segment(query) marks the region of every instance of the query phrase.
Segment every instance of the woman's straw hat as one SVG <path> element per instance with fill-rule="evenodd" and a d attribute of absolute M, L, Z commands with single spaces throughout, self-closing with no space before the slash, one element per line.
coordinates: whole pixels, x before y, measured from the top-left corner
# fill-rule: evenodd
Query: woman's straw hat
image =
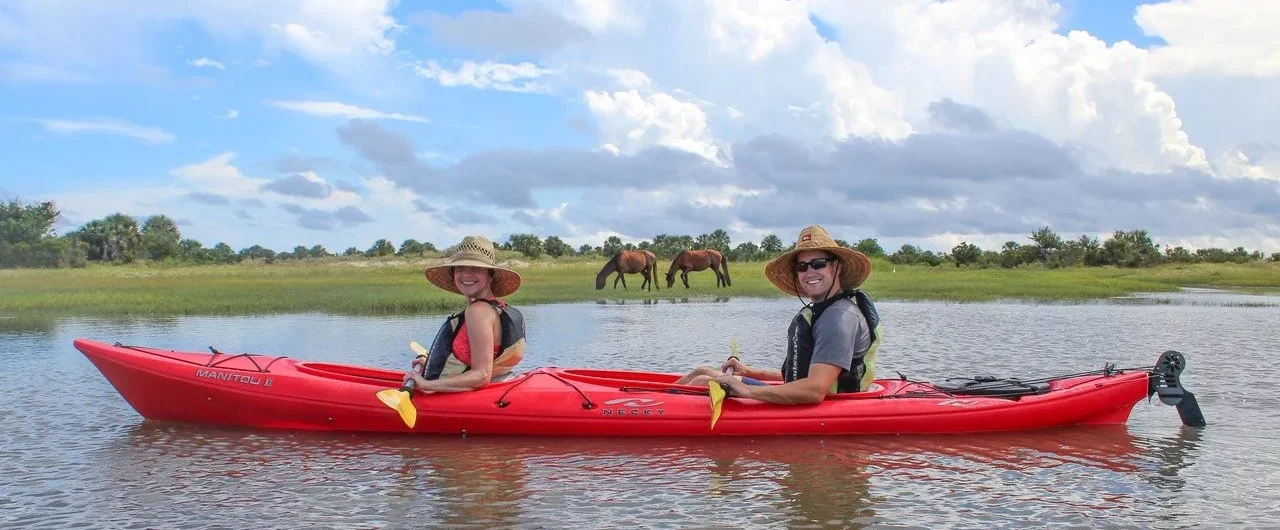
<path fill-rule="evenodd" d="M 818 225 L 812 225 L 802 230 L 793 249 L 782 254 L 769 262 L 765 268 L 765 275 L 774 285 L 784 292 L 796 296 L 803 296 L 798 286 L 794 264 L 795 255 L 802 251 L 811 250 L 826 251 L 838 257 L 840 272 L 839 282 L 842 290 L 857 288 L 865 281 L 871 272 L 871 261 L 863 253 L 837 244 L 824 228 Z"/>
<path fill-rule="evenodd" d="M 452 272 L 453 267 L 466 266 L 490 269 L 495 271 L 491 283 L 491 289 L 494 296 L 499 298 L 507 296 L 517 291 L 521 283 L 521 276 L 514 271 L 497 265 L 497 252 L 491 241 L 482 236 L 465 236 L 448 260 L 442 263 L 425 268 L 425 277 L 429 282 L 442 289 L 459 294 L 463 294 L 456 287 Z"/>

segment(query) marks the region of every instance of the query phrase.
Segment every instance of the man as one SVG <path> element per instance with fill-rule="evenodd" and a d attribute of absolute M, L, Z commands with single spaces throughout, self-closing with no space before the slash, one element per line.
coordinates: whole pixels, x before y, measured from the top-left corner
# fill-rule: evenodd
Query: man
<path fill-rule="evenodd" d="M 822 226 L 812 225 L 801 231 L 793 250 L 783 253 L 765 266 L 766 277 L 783 292 L 810 299 L 793 320 L 788 331 L 787 355 L 781 370 L 763 369 L 744 365 L 735 357 L 729 357 L 718 370 L 709 366 L 700 367 L 678 380 L 679 384 L 703 385 L 712 380 L 719 382 L 735 397 L 745 397 L 778 404 L 811 404 L 821 402 L 828 393 L 864 391 L 873 379 L 875 348 L 878 344 L 878 329 L 872 329 L 861 305 L 870 314 L 873 325 L 879 321 L 870 300 L 857 289 L 871 273 L 871 263 L 864 254 L 837 244 Z M 783 381 L 773 386 L 763 381 Z"/>

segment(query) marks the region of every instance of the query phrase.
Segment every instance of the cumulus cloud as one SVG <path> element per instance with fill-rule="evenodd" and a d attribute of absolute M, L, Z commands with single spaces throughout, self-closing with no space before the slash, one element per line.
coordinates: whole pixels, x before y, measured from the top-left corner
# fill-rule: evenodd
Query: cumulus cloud
<path fill-rule="evenodd" d="M 1189 75 L 1206 76 L 1225 75 L 1229 76 L 1280 77 L 1280 32 L 1276 32 L 1276 20 L 1280 19 L 1280 3 L 1248 0 L 1177 0 L 1139 5 L 1134 19 L 1146 34 L 1159 37 L 1168 43 L 1151 49 L 1151 70 L 1158 75 L 1179 76 Z"/>
<path fill-rule="evenodd" d="M 413 65 L 413 70 L 422 77 L 433 80 L 446 87 L 469 87 L 479 89 L 490 89 L 508 92 L 545 92 L 550 88 L 540 79 L 555 73 L 530 62 L 511 64 L 492 61 L 478 62 L 467 60 L 459 63 L 456 69 L 450 69 L 433 61 Z"/>
<path fill-rule="evenodd" d="M 159 128 L 139 125 L 123 120 L 107 118 L 98 118 L 84 121 L 56 119 L 44 119 L 36 120 L 45 130 L 58 133 L 97 133 L 131 137 L 152 144 L 164 144 L 175 141 L 175 136 Z"/>
<path fill-rule="evenodd" d="M 186 64 L 198 68 L 215 68 L 219 70 L 225 70 L 226 68 L 223 63 L 202 57 L 201 58 L 193 59 L 186 61 Z"/>
<path fill-rule="evenodd" d="M 721 160 L 721 151 L 708 129 L 706 113 L 695 103 L 678 99 L 666 93 L 658 93 L 642 96 L 636 89 L 614 93 L 587 91 L 584 96 L 587 106 L 596 117 L 602 144 L 615 152 L 634 153 L 653 144 L 684 150 L 700 155 L 709 160 Z"/>
<path fill-rule="evenodd" d="M 238 153 L 227 151 L 219 154 L 204 161 L 179 167 L 169 172 L 181 181 L 206 193 L 216 193 L 224 196 L 241 198 L 256 196 L 260 188 L 267 182 L 263 179 L 247 177 L 235 166 L 231 163 Z"/>
<path fill-rule="evenodd" d="M 268 101 L 269 104 L 277 107 L 313 115 L 331 117 L 339 117 L 353 119 L 384 119 L 425 123 L 429 122 L 428 118 L 412 114 L 406 114 L 391 112 L 385 112 L 334 101 Z"/>

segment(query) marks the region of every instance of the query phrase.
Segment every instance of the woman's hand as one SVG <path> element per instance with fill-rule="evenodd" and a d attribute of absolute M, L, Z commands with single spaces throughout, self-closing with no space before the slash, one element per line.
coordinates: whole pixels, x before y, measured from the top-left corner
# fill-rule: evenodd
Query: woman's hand
<path fill-rule="evenodd" d="M 420 375 L 417 370 L 412 370 L 414 371 L 407 372 L 402 380 L 402 384 L 406 383 L 411 380 L 414 382 L 414 389 L 420 390 L 425 392 L 428 381 Z"/>

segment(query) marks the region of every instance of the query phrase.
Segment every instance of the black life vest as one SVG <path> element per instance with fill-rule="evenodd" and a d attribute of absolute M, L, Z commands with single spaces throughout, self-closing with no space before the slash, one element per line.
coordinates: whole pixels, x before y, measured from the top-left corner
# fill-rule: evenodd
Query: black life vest
<path fill-rule="evenodd" d="M 807 377 L 813 353 L 814 344 L 813 327 L 824 311 L 837 301 L 844 299 L 851 299 L 856 307 L 862 314 L 867 323 L 871 344 L 864 356 L 853 360 L 852 365 L 842 372 L 829 392 L 834 393 L 856 392 L 866 390 L 874 379 L 875 356 L 880 340 L 880 318 L 874 304 L 868 295 L 859 289 L 845 290 L 835 297 L 807 306 L 800 311 L 793 320 L 788 331 L 788 348 L 782 371 L 785 383 Z"/>
<path fill-rule="evenodd" d="M 525 329 L 523 317 L 519 310 L 498 300 L 484 299 L 479 300 L 490 304 L 499 312 L 501 335 L 498 351 L 493 361 L 492 380 L 497 380 L 509 374 L 523 358 L 525 350 Z M 453 376 L 467 371 L 471 368 L 462 362 L 453 354 L 452 345 L 458 331 L 464 325 L 465 309 L 445 319 L 431 346 L 424 376 L 428 380 L 434 380 L 444 376 Z"/>

